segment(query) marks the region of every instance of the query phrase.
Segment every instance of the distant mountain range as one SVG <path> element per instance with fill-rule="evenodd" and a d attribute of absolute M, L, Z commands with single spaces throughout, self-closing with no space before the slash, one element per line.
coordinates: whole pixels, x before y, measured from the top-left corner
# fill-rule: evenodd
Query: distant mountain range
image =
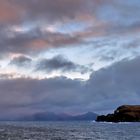
<path fill-rule="evenodd" d="M 25 116 L 21 118 L 18 119 L 21 121 L 85 121 L 92 120 L 96 120 L 97 116 L 97 114 L 92 112 L 89 112 L 84 114 L 76 115 L 72 116 L 74 115 L 62 114 L 58 114 L 50 112 L 43 112 L 41 113 L 37 113 L 29 116 Z"/>

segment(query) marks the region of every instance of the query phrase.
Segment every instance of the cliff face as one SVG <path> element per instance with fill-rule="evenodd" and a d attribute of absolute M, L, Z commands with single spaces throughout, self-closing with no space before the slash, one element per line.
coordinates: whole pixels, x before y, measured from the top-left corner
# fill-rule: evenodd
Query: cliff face
<path fill-rule="evenodd" d="M 112 122 L 140 122 L 140 105 L 124 105 L 119 107 L 114 111 L 114 112 L 113 114 L 103 115 L 97 117 L 96 121 L 97 121 L 101 122 L 99 121 Z"/>

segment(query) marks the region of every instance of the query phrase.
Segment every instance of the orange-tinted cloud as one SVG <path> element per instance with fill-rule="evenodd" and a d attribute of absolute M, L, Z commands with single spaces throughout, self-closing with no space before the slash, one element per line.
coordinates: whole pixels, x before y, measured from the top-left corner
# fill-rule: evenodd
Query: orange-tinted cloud
<path fill-rule="evenodd" d="M 36 39 L 34 41 L 33 39 L 30 43 L 29 41 L 29 44 L 26 46 L 34 49 L 39 49 L 43 48 L 47 46 L 47 41 L 46 41 L 42 39 Z"/>
<path fill-rule="evenodd" d="M 0 0 L 0 22 L 11 22 L 15 21 L 19 19 L 22 13 L 22 9 L 20 5 L 17 5 L 14 1 L 10 0 L 12 1 L 8 0 Z"/>
<path fill-rule="evenodd" d="M 114 17 L 113 13 L 114 5 L 113 1 L 109 0 L 65 0 L 54 0 L 56 1 L 48 0 L 30 0 L 26 1 L 20 0 L 0 0 L 0 23 L 9 23 L 5 24 L 1 27 L 0 25 L 0 52 L 26 53 L 33 51 L 51 48 L 61 47 L 72 46 L 76 44 L 80 45 L 85 43 L 85 40 L 93 38 L 110 36 L 115 35 L 120 35 L 124 34 L 126 35 L 131 34 L 136 32 L 139 33 L 140 21 L 132 21 L 131 24 L 123 21 L 122 16 L 115 13 L 118 17 L 117 18 L 121 20 L 117 22 L 111 21 Z M 21 23 L 16 23 L 12 26 L 20 28 L 14 31 L 7 29 L 11 29 L 10 23 L 14 21 L 20 20 L 21 18 Z M 53 30 L 48 28 L 48 30 L 43 29 L 44 23 L 46 28 L 52 25 L 57 25 L 59 24 L 63 26 L 61 28 L 57 27 Z M 114 9 L 119 13 L 122 8 L 124 4 L 118 9 Z M 29 30 L 22 30 L 22 26 L 26 26 Z M 80 23 L 85 26 L 81 28 L 77 26 Z M 72 31 L 68 29 L 72 23 Z M 112 19 L 108 19 L 108 15 L 109 13 Z M 78 30 L 73 30 L 73 28 L 78 28 Z M 70 31 L 66 32 L 65 34 L 65 29 Z M 127 13 L 128 11 L 122 10 Z M 69 24 L 67 27 L 67 23 Z"/>

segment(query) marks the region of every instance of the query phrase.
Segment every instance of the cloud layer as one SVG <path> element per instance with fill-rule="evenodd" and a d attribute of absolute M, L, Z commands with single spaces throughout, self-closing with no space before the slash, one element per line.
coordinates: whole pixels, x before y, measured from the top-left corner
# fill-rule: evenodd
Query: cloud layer
<path fill-rule="evenodd" d="M 35 71 L 43 71 L 50 72 L 59 70 L 63 72 L 70 72 L 75 71 L 79 72 L 78 71 L 84 74 L 85 73 L 88 71 L 89 71 L 91 70 L 87 67 L 81 65 L 75 64 L 72 62 L 63 57 L 64 56 L 58 55 L 60 56 L 55 56 L 54 58 L 50 59 L 46 60 L 48 59 L 43 59 L 37 64 L 35 69 L 37 70 Z"/>
<path fill-rule="evenodd" d="M 73 1 L 69 0 L 56 0 L 55 2 L 50 0 L 38 0 L 34 1 L 30 0 L 28 1 L 14 0 L 10 1 L 6 0 L 0 0 L 1 9 L 0 14 L 0 29 L 1 27 L 0 35 L 1 37 L 0 42 L 0 46 L 1 53 L 5 52 L 20 53 L 29 53 L 34 52 L 43 51 L 49 48 L 54 48 L 70 46 L 77 45 L 83 45 L 88 43 L 92 43 L 92 41 L 86 41 L 92 38 L 93 39 L 100 38 L 100 42 L 102 39 L 102 37 L 113 36 L 129 36 L 133 34 L 139 34 L 140 21 L 139 20 L 139 10 L 138 2 L 135 0 L 132 4 L 131 0 L 125 1 L 103 0 L 86 0 L 88 1 L 81 0 L 77 0 Z"/>
<path fill-rule="evenodd" d="M 18 110 L 21 114 L 20 110 L 23 108 L 25 112 L 23 113 L 28 114 L 29 109 L 32 113 L 34 112 L 41 111 L 70 112 L 86 112 L 87 110 L 92 111 L 98 112 L 103 111 L 108 111 L 112 110 L 116 107 L 121 104 L 138 104 L 140 100 L 140 92 L 139 85 L 140 81 L 139 72 L 140 65 L 139 60 L 140 62 L 140 57 L 130 60 L 124 60 L 113 65 L 108 67 L 109 68 L 102 69 L 92 74 L 89 80 L 85 82 L 82 82 L 78 80 L 71 80 L 64 77 L 55 78 L 38 80 L 36 79 L 25 78 L 6 80 L 0 80 L 0 90 L 1 88 L 0 96 L 2 97 L 0 100 L 1 111 L 7 109 L 14 110 Z"/>
<path fill-rule="evenodd" d="M 69 0 L 30 0 L 26 1 L 20 0 L 0 0 L 0 113 L 4 115 L 21 113 L 25 114 L 40 111 L 46 111 L 82 112 L 89 111 L 109 111 L 121 104 L 138 104 L 140 100 L 139 87 L 140 79 L 139 74 L 140 68 L 139 64 L 140 44 L 140 17 L 140 0 L 134 0 Z"/>

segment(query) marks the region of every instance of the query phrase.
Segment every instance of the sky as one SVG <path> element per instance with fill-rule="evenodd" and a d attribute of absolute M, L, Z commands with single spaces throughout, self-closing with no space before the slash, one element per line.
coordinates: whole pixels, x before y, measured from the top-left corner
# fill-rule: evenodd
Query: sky
<path fill-rule="evenodd" d="M 117 106 L 124 104 L 140 104 L 140 16 L 140 0 L 53 0 L 0 0 L 0 114 L 1 114 L 0 118 L 8 116 L 19 116 L 41 112 L 63 112 L 71 114 L 81 113 L 90 111 L 98 113 L 112 112 Z"/>

